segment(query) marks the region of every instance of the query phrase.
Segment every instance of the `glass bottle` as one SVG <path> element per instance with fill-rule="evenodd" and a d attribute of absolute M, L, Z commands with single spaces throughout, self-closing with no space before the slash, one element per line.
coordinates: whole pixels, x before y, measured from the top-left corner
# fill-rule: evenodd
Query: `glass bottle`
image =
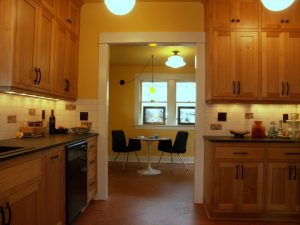
<path fill-rule="evenodd" d="M 51 114 L 49 118 L 49 133 L 50 135 L 55 134 L 55 121 L 54 110 L 51 110 Z"/>
<path fill-rule="evenodd" d="M 253 124 L 252 129 L 251 136 L 253 137 L 260 138 L 265 137 L 265 127 L 262 125 L 263 121 L 254 121 L 254 126 Z"/>

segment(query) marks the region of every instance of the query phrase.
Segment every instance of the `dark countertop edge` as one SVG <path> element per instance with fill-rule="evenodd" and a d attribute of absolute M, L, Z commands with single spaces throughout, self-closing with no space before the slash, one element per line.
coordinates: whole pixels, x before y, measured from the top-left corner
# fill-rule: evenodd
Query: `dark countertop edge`
<path fill-rule="evenodd" d="M 268 142 L 293 143 L 300 143 L 300 139 L 280 138 L 267 138 L 269 137 L 263 138 L 253 138 L 249 136 L 245 136 L 244 138 L 236 138 L 233 136 L 211 136 L 205 135 L 202 137 L 206 140 L 212 141 L 215 142 Z"/>
<path fill-rule="evenodd" d="M 0 154 L 0 161 L 2 161 L 15 158 L 17 157 L 26 155 L 32 153 L 56 147 L 62 145 L 66 145 L 74 142 L 81 141 L 87 139 L 91 137 L 98 136 L 98 133 L 89 133 L 85 134 L 79 134 L 81 135 L 75 134 L 59 135 L 51 136 L 47 136 L 39 138 L 28 138 L 22 139 L 22 143 L 18 143 L 16 144 L 14 143 L 20 140 L 15 138 L 11 139 L 0 140 L 0 145 L 9 146 L 23 146 L 27 148 L 22 151 L 17 151 L 9 152 L 2 154 Z M 55 137 L 62 140 L 56 140 L 52 143 L 48 143 L 50 138 L 55 138 Z M 35 141 L 36 145 L 34 146 Z M 27 144 L 25 143 L 28 142 Z"/>

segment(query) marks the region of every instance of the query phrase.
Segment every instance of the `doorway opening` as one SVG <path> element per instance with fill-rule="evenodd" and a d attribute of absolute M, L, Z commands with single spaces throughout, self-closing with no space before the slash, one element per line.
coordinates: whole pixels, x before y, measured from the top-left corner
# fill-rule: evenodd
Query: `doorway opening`
<path fill-rule="evenodd" d="M 195 153 L 194 151 L 195 165 L 194 194 L 194 203 L 201 203 L 203 198 L 203 189 L 202 185 L 203 175 L 203 143 L 202 139 L 204 128 L 205 97 L 204 94 L 205 83 L 204 74 L 205 69 L 204 66 L 205 63 L 204 58 L 204 33 L 153 33 L 149 32 L 141 33 L 129 33 L 100 33 L 99 54 L 99 72 L 98 95 L 98 106 L 99 104 L 98 121 L 99 133 L 98 142 L 100 147 L 98 157 L 98 190 L 97 199 L 108 199 L 108 142 L 110 133 L 108 128 L 109 114 L 109 72 L 110 46 L 116 44 L 127 44 L 158 43 L 173 43 L 182 44 L 187 43 L 194 44 L 196 48 L 196 59 L 195 63 L 196 67 L 195 77 L 197 93 L 196 96 L 196 114 L 195 137 Z"/>

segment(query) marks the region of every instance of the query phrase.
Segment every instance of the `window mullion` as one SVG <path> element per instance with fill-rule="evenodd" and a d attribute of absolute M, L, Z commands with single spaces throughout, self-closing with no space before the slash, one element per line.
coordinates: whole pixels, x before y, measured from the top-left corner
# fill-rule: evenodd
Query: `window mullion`
<path fill-rule="evenodd" d="M 167 125 L 174 125 L 176 124 L 175 120 L 176 122 L 176 81 L 174 80 L 169 80 L 168 83 L 168 96 L 167 113 Z"/>

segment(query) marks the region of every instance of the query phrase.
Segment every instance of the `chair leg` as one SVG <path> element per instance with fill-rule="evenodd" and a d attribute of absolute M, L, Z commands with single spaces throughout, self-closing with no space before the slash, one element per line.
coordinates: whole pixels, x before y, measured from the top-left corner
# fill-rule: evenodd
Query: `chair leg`
<path fill-rule="evenodd" d="M 162 157 L 164 152 L 162 151 L 160 158 L 157 164 L 156 168 L 158 168 Z"/>
<path fill-rule="evenodd" d="M 118 152 L 118 153 L 114 159 L 113 161 L 114 163 L 120 154 L 120 152 Z"/>
<path fill-rule="evenodd" d="M 179 156 L 187 171 L 189 171 L 189 168 L 188 167 L 184 161 L 181 155 L 179 153 L 178 156 Z"/>
<path fill-rule="evenodd" d="M 173 173 L 174 169 L 174 165 L 173 154 L 171 152 L 171 164 L 172 168 L 171 173 Z"/>
<path fill-rule="evenodd" d="M 127 166 L 129 155 L 129 151 L 127 154 L 127 158 L 126 155 L 126 153 L 124 153 L 124 160 L 122 170 L 123 172 L 124 170 Z M 126 157 L 126 161 L 125 158 L 125 156 Z"/>
<path fill-rule="evenodd" d="M 139 167 L 142 168 L 140 162 L 139 158 L 136 151 L 134 151 L 135 154 L 139 164 Z"/>

